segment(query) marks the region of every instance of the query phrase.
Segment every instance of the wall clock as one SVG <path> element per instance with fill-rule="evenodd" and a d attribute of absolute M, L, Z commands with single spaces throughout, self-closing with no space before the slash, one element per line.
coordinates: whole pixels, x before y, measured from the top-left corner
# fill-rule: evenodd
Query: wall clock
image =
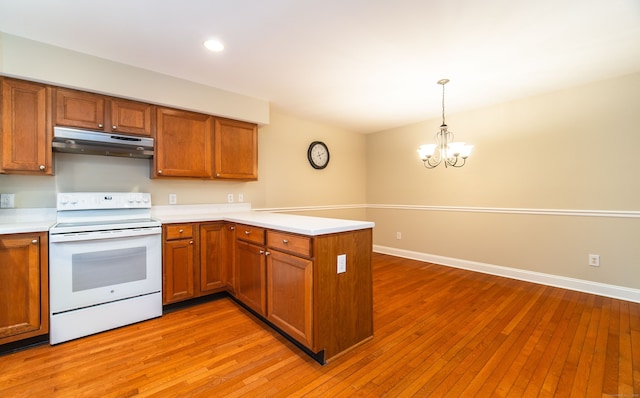
<path fill-rule="evenodd" d="M 329 162 L 330 156 L 328 148 L 325 143 L 319 141 L 315 141 L 310 144 L 308 149 L 307 156 L 310 163 L 313 168 L 318 169 L 323 169 L 327 166 Z"/>

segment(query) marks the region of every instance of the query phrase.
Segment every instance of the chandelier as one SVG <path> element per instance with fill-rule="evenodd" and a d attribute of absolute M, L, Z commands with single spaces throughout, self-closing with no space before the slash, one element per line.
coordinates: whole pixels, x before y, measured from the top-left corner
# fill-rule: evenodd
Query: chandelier
<path fill-rule="evenodd" d="M 445 167 L 462 167 L 465 163 L 471 152 L 473 145 L 468 145 L 463 142 L 455 142 L 453 132 L 449 131 L 448 127 L 445 123 L 444 86 L 450 81 L 447 79 L 441 79 L 436 83 L 442 85 L 442 124 L 439 131 L 435 136 L 436 144 L 421 145 L 417 151 L 426 168 L 431 169 L 437 167 L 440 163 L 444 162 Z"/>

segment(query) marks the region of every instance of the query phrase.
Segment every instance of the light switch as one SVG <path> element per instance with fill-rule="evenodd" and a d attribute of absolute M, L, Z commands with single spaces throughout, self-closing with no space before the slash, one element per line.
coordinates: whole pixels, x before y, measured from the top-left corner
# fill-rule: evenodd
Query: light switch
<path fill-rule="evenodd" d="M 346 254 L 342 254 L 337 256 L 337 274 L 346 272 Z"/>

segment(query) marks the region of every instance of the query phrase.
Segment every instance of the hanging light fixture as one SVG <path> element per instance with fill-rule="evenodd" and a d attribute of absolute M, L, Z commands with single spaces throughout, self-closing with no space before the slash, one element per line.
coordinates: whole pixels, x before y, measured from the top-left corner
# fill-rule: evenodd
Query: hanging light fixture
<path fill-rule="evenodd" d="M 471 152 L 473 145 L 468 145 L 463 142 L 454 142 L 454 136 L 453 132 L 449 131 L 448 127 L 445 123 L 444 86 L 450 81 L 447 79 L 441 79 L 436 83 L 442 85 L 442 124 L 439 132 L 435 134 L 436 144 L 421 145 L 417 151 L 426 168 L 431 169 L 436 167 L 444 161 L 445 167 L 462 167 L 465 163 Z"/>

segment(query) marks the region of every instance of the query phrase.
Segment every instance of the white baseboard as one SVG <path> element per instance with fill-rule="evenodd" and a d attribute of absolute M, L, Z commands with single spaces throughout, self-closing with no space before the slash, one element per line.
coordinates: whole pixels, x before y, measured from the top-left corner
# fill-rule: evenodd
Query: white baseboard
<path fill-rule="evenodd" d="M 640 303 L 640 290 L 625 287 L 554 275 L 471 261 L 394 248 L 377 245 L 373 245 L 373 251 L 378 253 L 385 254 L 447 266 L 478 272 L 551 286 L 609 297 L 633 302 Z"/>

